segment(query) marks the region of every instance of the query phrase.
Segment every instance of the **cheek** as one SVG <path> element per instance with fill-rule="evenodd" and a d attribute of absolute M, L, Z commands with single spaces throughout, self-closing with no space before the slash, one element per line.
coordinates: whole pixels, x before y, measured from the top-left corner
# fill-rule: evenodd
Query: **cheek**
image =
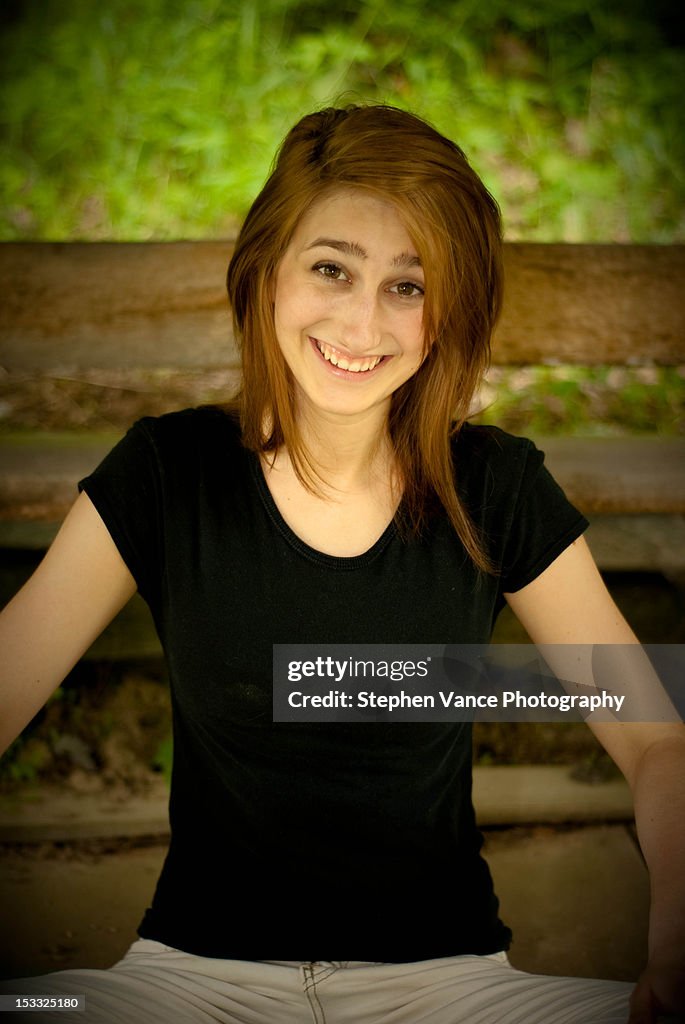
<path fill-rule="evenodd" d="M 293 307 L 297 305 L 298 287 L 293 270 L 286 256 L 275 274 L 272 287 L 272 298 L 274 309 L 274 317 L 276 322 L 285 322 L 291 319 Z"/>
<path fill-rule="evenodd" d="M 298 303 L 294 297 L 292 291 L 288 286 L 287 279 L 281 279 L 277 281 L 274 296 L 274 321 L 277 333 L 283 331 L 292 330 L 297 324 L 298 319 L 297 314 Z"/>
<path fill-rule="evenodd" d="M 305 288 L 289 289 L 283 286 L 286 282 L 282 282 L 281 287 L 277 288 L 275 299 L 274 314 L 274 319 L 277 329 L 291 331 L 305 332 L 326 318 L 330 313 L 329 305 L 323 302 L 315 290 L 309 290 Z"/>
<path fill-rule="evenodd" d="M 424 357 L 424 327 L 422 314 L 418 313 L 410 325 L 407 325 L 407 330 L 406 334 L 407 342 L 407 347 L 416 355 L 417 364 L 421 363 Z M 426 355 L 430 345 L 425 348 Z"/>

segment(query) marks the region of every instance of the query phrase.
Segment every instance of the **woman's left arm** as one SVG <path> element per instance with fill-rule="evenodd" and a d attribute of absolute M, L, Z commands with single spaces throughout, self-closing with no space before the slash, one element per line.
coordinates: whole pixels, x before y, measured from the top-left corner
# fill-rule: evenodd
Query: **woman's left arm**
<path fill-rule="evenodd" d="M 677 1020 L 685 1019 L 685 725 L 674 722 L 591 722 L 587 723 L 629 781 L 633 796 L 638 837 L 649 870 L 651 897 L 648 964 L 631 998 L 630 1024 L 654 1024 L 659 1012 L 677 1014 Z M 610 596 L 583 538 L 570 545 L 539 577 L 518 592 L 504 595 L 533 642 L 539 645 L 579 645 L 579 649 L 590 650 L 593 644 L 614 645 L 624 671 L 626 645 L 639 643 Z M 579 676 L 572 682 L 587 683 L 587 657 L 577 658 Z M 569 679 L 568 657 L 564 662 L 563 675 Z M 544 657 L 556 671 L 545 650 Z M 650 685 L 647 671 L 643 685 Z"/>

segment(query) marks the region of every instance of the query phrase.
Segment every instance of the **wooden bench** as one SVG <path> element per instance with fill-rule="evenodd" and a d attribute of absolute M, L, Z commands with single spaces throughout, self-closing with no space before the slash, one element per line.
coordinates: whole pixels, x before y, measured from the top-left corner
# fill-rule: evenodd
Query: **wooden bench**
<path fill-rule="evenodd" d="M 75 378 L 123 371 L 218 371 L 225 374 L 227 393 L 238 378 L 238 364 L 224 286 L 231 242 L 160 243 L 7 243 L 0 245 L 0 279 L 4 298 L 0 315 L 0 364 L 10 385 L 18 389 L 35 376 Z M 509 243 L 505 248 L 507 287 L 504 313 L 496 334 L 493 360 L 496 365 L 568 363 L 583 365 L 685 365 L 685 246 L 636 246 Z M 602 570 L 656 570 L 678 578 L 685 576 L 685 439 L 676 437 L 582 438 L 534 438 L 546 452 L 550 468 L 571 498 L 592 521 L 588 539 Z M 33 433 L 27 435 L 6 433 L 0 436 L 0 550 L 5 552 L 5 591 L 19 582 L 13 552 L 45 549 L 75 495 L 75 482 L 93 468 L 118 435 Z M 94 650 L 105 656 L 146 654 L 158 651 L 147 620 L 135 599 Z"/>

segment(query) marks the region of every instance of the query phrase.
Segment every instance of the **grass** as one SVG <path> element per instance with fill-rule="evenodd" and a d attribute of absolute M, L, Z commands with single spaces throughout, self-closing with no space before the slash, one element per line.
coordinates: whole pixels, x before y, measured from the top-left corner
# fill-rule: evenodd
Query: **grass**
<path fill-rule="evenodd" d="M 476 421 L 493 422 L 514 433 L 545 435 L 562 434 L 566 435 L 605 436 L 632 434 L 657 434 L 661 436 L 675 436 L 683 433 L 685 426 L 685 367 L 631 367 L 538 366 L 510 368 L 498 367 L 491 369 L 481 400 L 486 408 Z"/>

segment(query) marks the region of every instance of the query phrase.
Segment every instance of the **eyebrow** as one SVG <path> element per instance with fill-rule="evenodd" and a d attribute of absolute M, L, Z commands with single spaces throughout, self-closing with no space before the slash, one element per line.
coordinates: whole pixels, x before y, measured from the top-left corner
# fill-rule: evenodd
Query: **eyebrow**
<path fill-rule="evenodd" d="M 306 251 L 318 247 L 327 247 L 338 251 L 346 255 L 355 257 L 361 259 L 367 259 L 368 255 L 362 246 L 357 243 L 344 240 L 330 238 L 320 237 L 306 247 Z M 422 267 L 420 258 L 413 254 L 404 252 L 396 256 L 392 260 L 393 267 Z"/>

